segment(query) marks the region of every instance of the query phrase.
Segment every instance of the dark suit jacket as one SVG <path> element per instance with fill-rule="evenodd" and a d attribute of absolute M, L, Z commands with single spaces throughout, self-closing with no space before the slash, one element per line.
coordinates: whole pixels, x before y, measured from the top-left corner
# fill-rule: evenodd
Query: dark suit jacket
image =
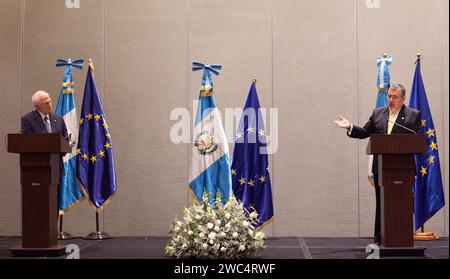
<path fill-rule="evenodd" d="M 47 133 L 47 129 L 46 128 L 43 120 L 41 116 L 37 110 L 35 110 L 21 117 L 21 133 L 34 133 L 38 134 Z M 51 124 L 52 133 L 60 133 L 64 138 L 68 139 L 67 129 L 64 120 L 60 115 L 50 112 L 49 115 L 49 120 Z M 66 154 L 62 153 L 60 159 L 60 175 L 62 176 L 65 174 L 64 169 L 62 157 Z"/>
<path fill-rule="evenodd" d="M 363 139 L 368 137 L 372 134 L 387 134 L 388 121 L 389 117 L 389 110 L 388 106 L 383 108 L 379 108 L 374 110 L 368 122 L 363 127 L 359 127 L 354 125 L 351 133 L 347 133 L 349 137 Z M 396 122 L 397 123 L 410 129 L 417 133 L 421 133 L 421 112 L 403 105 L 397 117 Z M 412 132 L 407 130 L 400 126 L 394 125 L 392 129 L 391 134 L 412 134 Z M 378 156 L 374 156 L 374 159 L 372 167 L 372 171 L 374 174 L 378 174 Z"/>
<path fill-rule="evenodd" d="M 37 110 L 35 110 L 21 117 L 21 133 L 47 133 L 46 128 L 41 116 Z M 51 125 L 52 133 L 60 133 L 63 137 L 67 138 L 68 137 L 67 133 L 67 129 L 64 120 L 60 115 L 50 112 L 49 115 L 49 120 Z"/>

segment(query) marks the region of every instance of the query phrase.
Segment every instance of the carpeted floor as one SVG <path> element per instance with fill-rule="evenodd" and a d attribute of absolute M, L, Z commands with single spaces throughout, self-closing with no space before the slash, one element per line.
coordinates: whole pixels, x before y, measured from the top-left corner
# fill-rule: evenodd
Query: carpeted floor
<path fill-rule="evenodd" d="M 270 238 L 265 241 L 266 247 L 261 259 L 365 259 L 368 255 L 365 251 L 366 246 L 372 243 L 372 238 L 334 238 L 312 237 L 279 237 L 275 238 Z M 116 237 L 111 239 L 95 241 L 78 238 L 59 242 L 66 245 L 71 244 L 75 244 L 80 247 L 80 259 L 170 259 L 165 253 L 164 248 L 169 238 L 167 237 Z M 413 257 L 413 258 L 436 259 L 449 259 L 449 238 L 441 238 L 440 240 L 427 242 L 425 241 L 417 241 L 415 246 L 421 246 L 426 247 L 425 257 Z M 20 237 L 0 237 L 0 259 L 14 258 L 8 249 L 20 245 Z M 55 259 L 65 259 L 67 256 L 62 256 Z"/>

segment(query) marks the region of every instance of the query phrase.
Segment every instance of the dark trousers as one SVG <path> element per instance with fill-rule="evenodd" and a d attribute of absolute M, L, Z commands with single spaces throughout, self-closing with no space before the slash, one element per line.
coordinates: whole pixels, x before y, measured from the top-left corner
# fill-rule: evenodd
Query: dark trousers
<path fill-rule="evenodd" d="M 380 192 L 381 190 L 378 181 L 378 176 L 376 173 L 374 176 L 375 187 L 376 201 L 375 226 L 374 227 L 374 242 L 382 243 L 381 242 L 381 203 Z"/>

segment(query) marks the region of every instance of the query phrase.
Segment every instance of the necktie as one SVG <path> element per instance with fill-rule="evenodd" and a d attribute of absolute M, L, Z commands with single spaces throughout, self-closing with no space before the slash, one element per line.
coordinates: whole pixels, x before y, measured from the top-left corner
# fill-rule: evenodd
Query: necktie
<path fill-rule="evenodd" d="M 46 128 L 46 129 L 48 133 L 52 133 L 50 122 L 48 117 L 46 117 L 48 116 L 44 117 L 44 121 Z"/>
<path fill-rule="evenodd" d="M 390 113 L 389 116 L 388 126 L 388 130 L 387 133 L 390 134 L 391 134 L 394 124 L 392 124 L 396 121 L 397 115 L 397 114 Z"/>

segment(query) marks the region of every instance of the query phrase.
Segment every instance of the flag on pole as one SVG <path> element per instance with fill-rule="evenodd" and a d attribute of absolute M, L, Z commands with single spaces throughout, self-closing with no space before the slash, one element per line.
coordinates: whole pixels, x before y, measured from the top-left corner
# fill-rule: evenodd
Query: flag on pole
<path fill-rule="evenodd" d="M 245 103 L 235 139 L 234 144 L 232 163 L 231 169 L 233 190 L 236 199 L 241 200 L 248 213 L 254 210 L 258 213 L 258 222 L 255 226 L 256 229 L 260 229 L 273 220 L 273 206 L 271 186 L 269 171 L 269 165 L 266 142 L 266 132 L 260 109 L 255 83 L 253 82 L 250 89 Z"/>
<path fill-rule="evenodd" d="M 62 116 L 66 125 L 69 138 L 69 142 L 72 148 L 72 152 L 66 154 L 63 158 L 64 175 L 60 179 L 59 203 L 58 204 L 59 214 L 61 215 L 84 199 L 83 193 L 77 184 L 76 173 L 76 149 L 78 138 L 78 117 L 76 111 L 76 106 L 74 94 L 74 82 L 72 68 L 82 69 L 84 60 L 80 59 L 72 62 L 70 58 L 68 61 L 58 58 L 56 66 L 59 67 L 65 67 L 65 70 L 62 87 L 60 93 L 55 113 L 56 113 Z"/>
<path fill-rule="evenodd" d="M 386 107 L 388 104 L 388 99 L 387 97 L 390 86 L 390 69 L 392 62 L 392 57 L 387 55 L 377 59 L 378 74 L 377 77 L 377 86 L 378 90 L 376 102 L 376 108 Z M 373 155 L 369 155 L 368 162 L 368 180 L 373 187 L 375 185 L 374 178 L 374 174 L 372 173 L 373 159 Z"/>
<path fill-rule="evenodd" d="M 215 103 L 213 85 L 213 75 L 219 75 L 220 65 L 209 65 L 197 62 L 193 62 L 193 71 L 203 70 L 202 80 L 196 118 L 193 132 L 194 142 L 192 153 L 192 163 L 189 176 L 189 185 L 195 200 L 202 203 L 204 193 L 208 193 L 208 201 L 214 201 L 220 192 L 221 202 L 226 204 L 232 193 L 230 167 L 228 144 L 223 128 L 218 110 Z"/>
<path fill-rule="evenodd" d="M 438 150 L 437 140 L 437 136 L 433 121 L 431 111 L 427 99 L 426 93 L 421 74 L 420 65 L 420 58 L 418 58 L 416 65 L 409 106 L 419 110 L 422 115 L 422 132 L 427 134 L 426 142 L 427 146 L 427 150 L 425 154 L 415 155 L 417 173 L 414 186 L 414 229 L 417 230 L 440 209 L 444 207 L 445 203 Z"/>
<path fill-rule="evenodd" d="M 95 207 L 97 212 L 101 211 L 109 202 L 117 190 L 117 186 L 114 165 L 113 150 L 111 137 L 104 112 L 93 75 L 93 66 L 90 60 L 86 81 L 84 94 L 79 125 L 80 126 L 78 147 L 76 152 L 77 154 L 77 177 L 83 188 L 85 194 L 89 199 L 91 204 Z"/>

